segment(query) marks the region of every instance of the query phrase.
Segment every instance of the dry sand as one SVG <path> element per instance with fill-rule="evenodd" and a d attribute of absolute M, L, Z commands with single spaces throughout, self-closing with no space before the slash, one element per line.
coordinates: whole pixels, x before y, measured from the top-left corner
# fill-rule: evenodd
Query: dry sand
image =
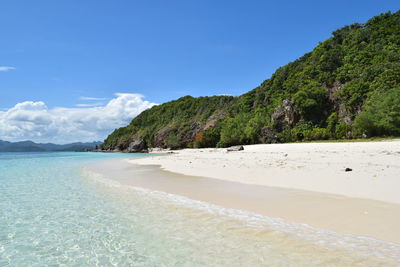
<path fill-rule="evenodd" d="M 162 169 L 186 175 L 208 177 L 228 181 L 249 184 L 296 189 L 341 195 L 349 197 L 370 199 L 400 204 L 400 140 L 380 142 L 326 143 L 307 143 L 256 145 L 244 146 L 244 151 L 228 152 L 224 149 L 187 149 L 175 152 L 166 156 L 135 159 L 131 160 L 132 163 L 146 165 L 160 165 Z M 351 168 L 352 171 L 345 172 L 345 168 Z"/>

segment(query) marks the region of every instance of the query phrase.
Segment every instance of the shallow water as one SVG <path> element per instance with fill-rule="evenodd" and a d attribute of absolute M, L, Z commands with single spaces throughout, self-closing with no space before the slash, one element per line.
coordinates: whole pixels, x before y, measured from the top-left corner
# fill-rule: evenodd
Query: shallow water
<path fill-rule="evenodd" d="M 145 156 L 137 155 L 86 153 L 0 153 L 0 266 L 49 266 L 53 265 L 78 266 L 396 266 L 400 265 L 400 245 L 371 239 L 338 234 L 251 213 L 227 209 L 197 201 L 164 193 L 137 188 L 129 188 L 84 172 L 81 167 L 96 161 L 120 157 Z"/>

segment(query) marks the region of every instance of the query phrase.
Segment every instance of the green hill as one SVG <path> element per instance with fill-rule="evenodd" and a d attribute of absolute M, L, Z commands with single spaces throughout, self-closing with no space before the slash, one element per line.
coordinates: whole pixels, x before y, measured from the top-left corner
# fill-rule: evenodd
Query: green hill
<path fill-rule="evenodd" d="M 67 151 L 72 151 L 79 152 L 88 151 L 92 151 L 101 144 L 101 142 L 79 143 L 81 142 L 76 143 L 64 144 L 64 145 L 49 143 L 35 143 L 31 141 L 12 142 L 4 141 L 0 140 L 0 152 L 44 152 Z"/>
<path fill-rule="evenodd" d="M 239 144 L 269 143 L 308 140 L 317 140 L 380 136 L 400 136 L 400 11 L 393 13 L 387 13 L 374 17 L 364 24 L 355 24 L 338 29 L 331 37 L 297 60 L 277 69 L 270 79 L 266 80 L 258 87 L 238 97 L 223 96 L 203 97 L 196 98 L 188 96 L 154 107 L 141 113 L 127 126 L 118 129 L 108 136 L 103 145 L 103 149 L 126 149 L 132 141 L 143 140 L 148 147 L 169 147 L 173 148 L 227 146 Z"/>

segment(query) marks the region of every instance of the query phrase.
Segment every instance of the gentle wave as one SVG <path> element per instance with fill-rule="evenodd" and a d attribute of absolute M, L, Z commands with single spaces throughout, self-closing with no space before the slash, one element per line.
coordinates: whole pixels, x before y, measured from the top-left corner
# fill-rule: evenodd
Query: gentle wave
<path fill-rule="evenodd" d="M 379 240 L 372 238 L 339 233 L 334 231 L 316 228 L 305 224 L 290 222 L 283 219 L 270 217 L 252 212 L 234 209 L 226 208 L 205 202 L 191 199 L 186 197 L 139 187 L 123 185 L 115 180 L 106 178 L 100 174 L 88 170 L 84 168 L 82 171 L 83 176 L 95 182 L 111 188 L 117 188 L 132 191 L 144 198 L 151 198 L 175 207 L 175 208 L 188 209 L 211 214 L 227 222 L 235 221 L 240 223 L 245 232 L 247 228 L 267 232 L 266 239 L 278 247 L 285 246 L 288 251 L 292 250 L 302 251 L 308 256 L 310 252 L 306 250 L 315 250 L 330 251 L 325 253 L 332 253 L 332 257 L 338 257 L 349 258 L 348 261 L 352 266 L 376 266 L 376 264 L 383 264 L 386 266 L 400 266 L 400 244 Z"/>

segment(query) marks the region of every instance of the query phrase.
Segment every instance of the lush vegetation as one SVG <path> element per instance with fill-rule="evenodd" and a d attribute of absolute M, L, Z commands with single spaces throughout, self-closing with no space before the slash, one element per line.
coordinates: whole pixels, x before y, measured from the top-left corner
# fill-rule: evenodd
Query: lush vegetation
<path fill-rule="evenodd" d="M 311 52 L 277 70 L 272 77 L 253 90 L 238 97 L 220 96 L 195 98 L 188 96 L 152 108 L 137 116 L 128 126 L 116 130 L 104 142 L 103 149 L 125 149 L 132 140 L 143 139 L 150 147 L 199 147 L 228 146 L 238 144 L 243 144 L 335 139 L 380 136 L 400 136 L 400 12 L 392 13 L 388 12 L 375 17 L 364 24 L 355 24 L 344 27 L 334 32 L 332 37 L 321 43 Z"/>
<path fill-rule="evenodd" d="M 133 140 L 142 139 L 146 142 L 147 146 L 154 147 L 169 147 L 174 148 L 200 146 L 215 146 L 215 143 L 207 143 L 206 139 L 210 136 L 215 129 L 217 121 L 224 119 L 227 115 L 225 112 L 229 106 L 236 98 L 229 96 L 223 96 L 203 97 L 195 98 L 188 95 L 177 100 L 153 107 L 143 112 L 133 120 L 127 127 L 123 127 L 116 130 L 108 137 L 103 145 L 103 148 L 117 148 L 122 150 L 127 148 L 128 144 Z M 199 134 L 206 126 L 210 128 L 204 132 L 203 139 Z M 197 141 L 195 145 L 195 138 Z"/>

